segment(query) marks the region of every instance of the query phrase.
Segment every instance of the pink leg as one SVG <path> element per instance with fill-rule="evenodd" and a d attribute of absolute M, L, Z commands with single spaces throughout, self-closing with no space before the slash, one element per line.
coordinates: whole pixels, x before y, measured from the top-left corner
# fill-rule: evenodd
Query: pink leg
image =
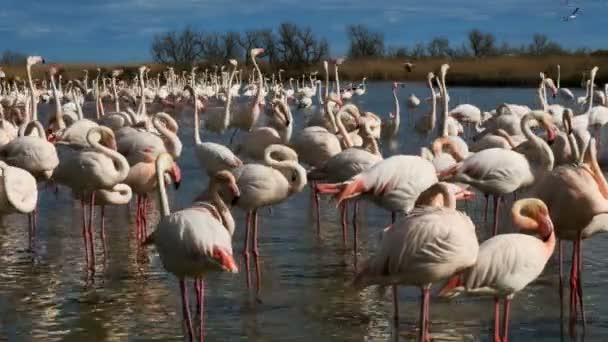
<path fill-rule="evenodd" d="M 358 241 L 358 221 L 357 223 L 358 218 L 359 202 L 358 200 L 355 200 L 354 205 L 353 216 L 352 221 L 353 219 L 353 247 L 354 267 L 356 271 L 357 269 L 357 257 L 358 245 L 357 247 Z"/>
<path fill-rule="evenodd" d="M 427 326 L 429 302 L 430 296 L 430 292 L 428 287 L 422 288 L 421 298 L 420 325 L 419 337 L 420 341 L 425 342 L 430 341 L 430 337 L 426 334 L 428 329 Z"/>
<path fill-rule="evenodd" d="M 560 327 L 563 327 L 563 300 L 564 294 L 563 281 L 564 277 L 563 266 L 563 240 L 559 238 L 558 243 L 558 253 L 559 275 L 559 285 L 560 307 Z"/>
<path fill-rule="evenodd" d="M 583 265 L 582 260 L 582 241 L 581 232 L 579 232 L 578 240 L 577 257 L 578 262 L 577 273 L 577 288 L 578 290 L 577 295 L 579 303 L 578 302 L 581 313 L 581 318 L 583 325 L 583 329 L 586 329 L 586 317 L 585 313 L 583 296 L 582 281 L 582 269 Z"/>
<path fill-rule="evenodd" d="M 82 215 L 82 232 L 84 241 L 85 255 L 85 261 L 87 269 L 88 269 L 89 265 L 89 253 L 88 240 L 89 242 L 88 235 L 88 230 L 86 224 L 87 221 L 86 216 L 86 204 L 84 198 L 82 201 L 81 199 Z"/>
<path fill-rule="evenodd" d="M 91 253 L 91 266 L 90 268 L 92 272 L 94 272 L 95 266 L 95 253 L 94 238 L 93 225 L 95 201 L 95 191 L 93 191 L 90 196 L 90 207 L 89 224 L 88 231 L 89 241 Z"/>
<path fill-rule="evenodd" d="M 253 252 L 256 270 L 256 291 L 259 295 L 261 288 L 261 273 L 259 261 L 258 237 L 258 219 L 257 208 L 253 212 Z"/>
<path fill-rule="evenodd" d="M 485 198 L 485 203 L 484 220 L 484 226 L 487 226 L 488 213 L 489 207 L 489 196 L 488 194 L 484 194 Z"/>
<path fill-rule="evenodd" d="M 577 311 L 577 298 L 578 292 L 577 288 L 578 280 L 577 282 L 578 266 L 578 255 L 577 250 L 578 246 L 578 242 L 576 239 L 573 243 L 572 260 L 571 266 L 570 283 L 570 327 L 569 325 L 570 334 L 573 338 L 575 325 L 578 316 Z"/>
<path fill-rule="evenodd" d="M 497 195 L 494 195 L 494 221 L 493 232 L 493 236 L 496 236 L 498 233 L 499 210 L 501 199 L 501 197 Z"/>
<path fill-rule="evenodd" d="M 199 305 L 198 311 L 200 312 L 199 319 L 199 342 L 203 342 L 204 338 L 204 283 L 202 279 L 199 279 L 199 285 L 198 283 L 199 288 L 200 298 L 198 305 Z"/>
<path fill-rule="evenodd" d="M 246 232 L 244 242 L 243 252 L 242 253 L 244 258 L 246 269 L 246 276 L 247 286 L 248 290 L 251 286 L 250 271 L 250 259 L 249 250 L 250 246 L 251 222 L 251 211 L 248 211 L 246 215 Z"/>
<path fill-rule="evenodd" d="M 493 299 L 495 300 L 494 327 L 494 342 L 501 342 L 500 333 L 500 302 L 498 296 Z"/>
<path fill-rule="evenodd" d="M 394 308 L 393 317 L 394 321 L 397 322 L 399 321 L 399 303 L 398 290 L 398 286 L 396 285 L 392 285 L 393 301 L 393 310 Z"/>
<path fill-rule="evenodd" d="M 505 301 L 504 311 L 503 322 L 503 331 L 502 342 L 508 342 L 508 333 L 509 323 L 510 303 L 510 299 L 506 298 Z"/>
<path fill-rule="evenodd" d="M 341 223 L 342 229 L 342 235 L 343 245 L 347 244 L 346 243 L 347 237 L 347 202 L 344 202 L 340 204 Z"/>
<path fill-rule="evenodd" d="M 101 219 L 100 226 L 101 224 L 100 234 L 100 238 L 102 242 L 102 247 L 103 253 L 104 265 L 107 256 L 106 252 L 107 248 L 106 242 L 105 225 L 105 206 L 101 205 Z"/>
<path fill-rule="evenodd" d="M 194 340 L 194 334 L 191 317 L 188 298 L 186 284 L 184 279 L 180 279 L 179 282 L 180 290 L 181 294 L 182 306 L 183 317 L 186 324 L 188 335 L 188 341 L 193 342 Z"/>
<path fill-rule="evenodd" d="M 136 220 L 136 237 L 138 244 L 139 245 L 141 241 L 140 230 L 140 217 L 141 219 L 140 212 L 141 208 L 140 201 L 140 196 L 138 195 L 136 195 L 136 216 L 135 214 Z"/>

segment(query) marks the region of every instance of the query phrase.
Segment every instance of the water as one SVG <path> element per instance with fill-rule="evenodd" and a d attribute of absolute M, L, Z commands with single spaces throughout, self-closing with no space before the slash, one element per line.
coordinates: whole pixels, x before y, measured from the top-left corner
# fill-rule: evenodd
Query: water
<path fill-rule="evenodd" d="M 3 218 L 0 232 L 0 340 L 15 341 L 178 341 L 182 339 L 179 293 L 176 280 L 164 271 L 154 251 L 150 250 L 151 261 L 147 264 L 138 263 L 135 242 L 133 212 L 124 207 L 107 208 L 108 257 L 104 266 L 98 265 L 94 285 L 86 285 L 78 205 L 64 188 L 57 194 L 47 189 L 41 192 L 37 254 L 27 253 L 27 218 L 16 214 Z M 258 301 L 253 292 L 246 289 L 244 269 L 237 275 L 212 275 L 206 280 L 205 321 L 207 341 L 352 341 L 415 340 L 419 290 L 412 288 L 400 288 L 400 323 L 398 329 L 392 325 L 392 303 L 389 296 L 382 297 L 372 288 L 356 294 L 349 286 L 354 274 L 351 230 L 347 246 L 342 245 L 338 215 L 333 203 L 323 199 L 321 236 L 317 237 L 309 199 L 310 193 L 306 190 L 272 209 L 272 213 L 261 209 L 260 242 L 262 273 L 262 288 Z M 541 277 L 516 297 L 512 306 L 510 336 L 513 341 L 556 341 L 560 339 L 557 264 L 552 260 Z M 432 298 L 431 329 L 435 340 L 487 341 L 493 317 L 493 301 L 488 298 L 462 298 L 451 301 Z M 584 286 L 588 325 L 585 337 L 587 341 L 604 341 L 608 339 L 608 325 L 601 319 L 608 314 L 606 291 L 606 237 L 598 236 L 584 243 Z M 502 102 L 527 104 L 535 108 L 535 90 L 507 88 L 497 89 L 451 87 L 451 103 L 473 103 L 487 110 Z M 173 209 L 187 206 L 208 180 L 201 174 L 188 143 L 192 141 L 191 118 L 181 118 L 181 136 L 186 145 L 180 162 L 184 179 L 179 192 L 172 192 L 170 198 Z M 359 261 L 366 259 L 376 246 L 377 233 L 391 221 L 387 213 L 369 204 L 361 207 Z M 364 97 L 356 100 L 365 109 L 385 117 L 393 106 L 389 83 L 373 83 Z M 476 222 L 480 239 L 487 239 L 489 230 L 483 223 L 483 195 L 463 206 Z M 416 153 L 424 141 L 405 126 L 399 139 L 399 152 Z M 428 92 L 422 85 L 410 85 L 401 90 L 403 121 L 408 122 L 404 99 L 413 91 L 423 100 Z M 237 210 L 235 214 L 238 224 L 234 240 L 235 252 L 240 253 L 244 236 L 244 214 Z M 501 221 L 501 231 L 511 230 L 505 215 Z M 203 134 L 204 139 L 224 141 L 215 135 Z M 303 113 L 294 112 L 297 122 L 301 125 Z M 150 221 L 156 222 L 159 214 L 154 210 Z M 97 244 L 98 260 L 101 260 L 101 246 Z M 427 109 L 421 109 L 412 115 L 423 113 Z"/>

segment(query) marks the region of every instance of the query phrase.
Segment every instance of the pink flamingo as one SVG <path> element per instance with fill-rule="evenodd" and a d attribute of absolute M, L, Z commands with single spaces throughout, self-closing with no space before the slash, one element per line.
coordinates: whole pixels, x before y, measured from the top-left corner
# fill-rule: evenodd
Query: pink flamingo
<path fill-rule="evenodd" d="M 155 244 L 164 268 L 178 278 L 181 294 L 183 315 L 187 328 L 189 341 L 194 341 L 194 331 L 191 318 L 186 283 L 188 277 L 197 279 L 195 288 L 197 293 L 197 309 L 200 321 L 199 329 L 200 341 L 203 341 L 203 306 L 204 286 L 202 280 L 209 272 L 224 271 L 234 273 L 238 271 L 232 252 L 232 236 L 234 232 L 234 221 L 227 207 L 218 194 L 220 188 L 228 188 L 237 199 L 240 193 L 233 177 L 228 171 L 222 171 L 216 174 L 211 181 L 210 188 L 212 199 L 207 202 L 196 202 L 191 207 L 171 213 L 167 197 L 164 178 L 165 173 L 169 172 L 174 178 L 174 161 L 168 153 L 161 153 L 155 162 L 158 194 L 160 201 L 162 218 L 154 232 L 146 239 L 145 244 Z"/>
<path fill-rule="evenodd" d="M 473 265 L 476 261 L 479 247 L 474 225 L 468 216 L 456 210 L 456 198 L 445 183 L 437 183 L 426 191 L 425 196 L 428 200 L 426 205 L 417 207 L 407 216 L 399 218 L 393 225 L 384 231 L 381 246 L 377 254 L 368 260 L 363 268 L 357 275 L 354 281 L 355 286 L 364 287 L 374 284 L 383 286 L 390 285 L 408 285 L 420 287 L 422 293 L 420 313 L 420 341 L 431 341 L 428 333 L 430 290 L 431 285 Z M 399 314 L 395 295 L 395 318 Z"/>
<path fill-rule="evenodd" d="M 552 223 L 547 206 L 539 199 L 530 198 L 519 200 L 513 205 L 512 212 L 514 224 L 523 229 L 537 232 L 540 238 L 518 233 L 497 235 L 487 240 L 480 245 L 476 264 L 451 278 L 441 291 L 443 296 L 455 296 L 461 293 L 492 296 L 495 298 L 494 342 L 508 342 L 508 332 L 510 303 L 514 295 L 523 289 L 540 275 L 553 252 L 556 240 Z M 499 319 L 500 299 L 504 299 L 503 332 L 500 337 L 500 324 Z"/>

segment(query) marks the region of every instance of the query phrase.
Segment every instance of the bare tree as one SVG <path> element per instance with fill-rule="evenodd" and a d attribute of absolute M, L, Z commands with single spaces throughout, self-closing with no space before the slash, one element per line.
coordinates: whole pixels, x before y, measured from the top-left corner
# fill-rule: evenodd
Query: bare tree
<path fill-rule="evenodd" d="M 449 40 L 444 37 L 436 37 L 428 43 L 427 50 L 429 57 L 447 57 L 453 55 L 449 45 Z"/>
<path fill-rule="evenodd" d="M 426 56 L 426 50 L 424 44 L 419 42 L 414 47 L 411 54 L 413 58 L 418 58 L 416 59 L 422 58 Z"/>
<path fill-rule="evenodd" d="M 492 55 L 496 53 L 495 41 L 495 37 L 490 33 L 484 33 L 477 29 L 472 29 L 474 30 L 469 31 L 468 36 L 469 44 L 474 56 L 476 57 L 480 57 Z"/>
<path fill-rule="evenodd" d="M 349 56 L 352 58 L 371 57 L 382 57 L 384 54 L 384 37 L 382 33 L 378 32 L 374 32 L 364 25 L 360 24 L 349 26 L 347 30 L 348 38 L 350 42 Z"/>
<path fill-rule="evenodd" d="M 310 27 L 301 28 L 294 24 L 285 22 L 278 26 L 275 47 L 277 53 L 278 61 L 285 64 L 300 64 L 309 65 L 315 63 L 328 56 L 329 52 L 329 45 L 325 39 L 320 40 L 315 37 Z"/>
<path fill-rule="evenodd" d="M 26 55 L 22 53 L 9 50 L 5 50 L 0 57 L 0 64 L 3 65 L 9 65 L 13 66 L 24 65 L 26 61 L 27 56 Z"/>
<path fill-rule="evenodd" d="M 195 32 L 189 25 L 180 32 L 174 31 L 170 31 L 166 33 L 155 36 L 152 43 L 151 52 L 154 60 L 161 63 L 189 66 L 202 58 L 204 52 L 202 34 Z"/>

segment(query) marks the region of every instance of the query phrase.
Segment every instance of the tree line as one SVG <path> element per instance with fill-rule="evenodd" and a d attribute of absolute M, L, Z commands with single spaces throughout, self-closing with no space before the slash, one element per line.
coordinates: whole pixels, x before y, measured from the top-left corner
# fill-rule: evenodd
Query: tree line
<path fill-rule="evenodd" d="M 302 26 L 285 21 L 275 28 L 248 30 L 243 32 L 229 31 L 224 33 L 199 31 L 188 25 L 180 30 L 167 31 L 153 37 L 150 50 L 151 56 L 155 62 L 185 67 L 203 63 L 210 65 L 223 63 L 228 59 L 233 58 L 250 63 L 247 52 L 256 47 L 264 48 L 265 52 L 262 58 L 274 66 L 307 66 L 315 64 L 330 57 L 330 46 L 326 39 L 315 34 L 309 26 Z M 469 31 L 465 42 L 458 45 L 452 45 L 447 37 L 436 37 L 427 42 L 420 42 L 410 45 L 386 45 L 384 34 L 361 24 L 346 27 L 346 38 L 349 42 L 348 57 L 356 59 L 367 58 L 406 58 L 410 59 L 433 58 L 462 58 L 473 57 L 478 58 L 509 55 L 530 55 L 534 56 L 575 54 L 608 55 L 608 51 L 602 50 L 592 51 L 588 49 L 568 50 L 544 34 L 535 33 L 528 44 L 512 45 L 507 42 L 498 42 L 494 34 L 475 29 Z M 0 55 L 0 65 L 20 65 L 25 63 L 25 54 L 7 50 Z"/>
<path fill-rule="evenodd" d="M 186 66 L 198 63 L 219 64 L 230 58 L 248 61 L 246 52 L 255 47 L 261 47 L 265 49 L 264 57 L 270 64 L 303 66 L 315 64 L 331 55 L 327 40 L 314 34 L 310 27 L 284 22 L 274 29 L 247 30 L 241 33 L 233 31 L 224 33 L 196 31 L 189 26 L 179 31 L 170 31 L 154 36 L 150 51 L 155 62 Z M 454 47 L 447 37 L 436 37 L 426 43 L 422 42 L 411 45 L 386 46 L 384 34 L 361 24 L 346 27 L 346 37 L 349 43 L 348 57 L 356 59 L 363 58 L 449 58 L 484 57 L 510 55 L 530 55 L 534 56 L 576 54 L 595 54 L 588 49 L 568 50 L 544 34 L 535 33 L 528 44 L 512 45 L 506 42 L 498 42 L 494 34 L 476 29 L 468 31 L 466 42 Z M 598 55 L 606 51 L 595 51 Z"/>

